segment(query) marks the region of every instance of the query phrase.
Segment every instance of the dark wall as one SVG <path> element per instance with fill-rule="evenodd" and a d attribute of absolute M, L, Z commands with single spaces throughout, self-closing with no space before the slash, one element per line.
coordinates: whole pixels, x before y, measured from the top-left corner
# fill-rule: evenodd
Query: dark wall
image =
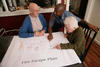
<path fill-rule="evenodd" d="M 82 18 L 84 18 L 85 15 L 88 2 L 88 0 L 81 0 L 80 8 L 79 12 L 79 16 Z"/>
<path fill-rule="evenodd" d="M 4 17 L 0 17 L 0 29 L 3 28 L 5 28 L 6 32 L 8 30 L 16 29 L 20 29 L 20 28 L 22 25 L 24 20 L 27 15 L 22 15 L 20 16 L 14 16 Z M 49 20 L 51 13 L 43 13 L 44 16 L 48 24 Z M 4 35 L 17 35 L 19 33 L 17 32 L 8 32 L 8 33 Z"/>

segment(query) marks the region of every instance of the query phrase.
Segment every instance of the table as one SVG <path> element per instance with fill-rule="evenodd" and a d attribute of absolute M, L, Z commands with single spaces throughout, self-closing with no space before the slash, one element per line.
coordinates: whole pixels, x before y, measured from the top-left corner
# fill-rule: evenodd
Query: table
<path fill-rule="evenodd" d="M 68 43 L 68 42 L 67 38 L 64 38 L 64 34 L 61 32 L 55 32 L 57 33 L 53 33 L 53 38 L 55 38 L 51 41 L 48 41 L 47 36 L 49 34 L 45 34 L 44 36 L 39 37 L 23 38 L 19 38 L 18 36 L 14 36 L 12 41 L 3 59 L 1 63 L 1 67 L 59 67 L 72 65 L 77 63 L 81 64 L 81 61 L 80 60 L 73 49 L 61 50 L 54 49 L 53 47 L 57 45 L 57 44 L 64 43 Z"/>
<path fill-rule="evenodd" d="M 13 36 L 4 36 L 0 37 L 0 63 L 5 54 L 13 38 Z"/>

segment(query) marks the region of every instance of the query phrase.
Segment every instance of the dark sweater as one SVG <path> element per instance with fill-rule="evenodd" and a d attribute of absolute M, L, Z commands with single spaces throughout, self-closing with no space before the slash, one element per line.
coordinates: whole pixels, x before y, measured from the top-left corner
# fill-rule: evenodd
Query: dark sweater
<path fill-rule="evenodd" d="M 61 44 L 61 49 L 74 49 L 77 54 L 79 57 L 84 53 L 85 49 L 85 45 L 86 39 L 85 41 L 84 33 L 81 27 L 78 28 L 70 34 L 69 34 L 67 38 L 69 41 L 69 43 L 65 43 Z"/>

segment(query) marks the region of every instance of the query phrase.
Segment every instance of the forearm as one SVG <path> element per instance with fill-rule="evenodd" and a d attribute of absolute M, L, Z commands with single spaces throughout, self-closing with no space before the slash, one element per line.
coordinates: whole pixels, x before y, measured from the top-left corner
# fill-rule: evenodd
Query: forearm
<path fill-rule="evenodd" d="M 67 43 L 59 45 L 61 46 L 61 49 L 71 49 L 75 48 L 75 45 L 73 45 L 70 43 Z"/>
<path fill-rule="evenodd" d="M 47 27 L 45 27 L 41 30 L 47 32 Z"/>
<path fill-rule="evenodd" d="M 84 51 L 81 50 L 83 48 L 80 47 L 80 48 L 78 46 L 77 44 L 74 44 L 74 45 L 70 43 L 67 44 L 61 44 L 60 46 L 61 46 L 61 49 L 74 49 L 75 52 L 76 52 L 76 54 L 80 57 L 82 53 L 83 53 Z M 80 48 L 82 48 L 80 49 Z"/>
<path fill-rule="evenodd" d="M 74 49 L 76 52 L 80 50 L 78 49 L 82 47 L 79 46 L 80 42 L 79 44 L 75 43 L 75 44 L 70 43 L 67 43 L 59 45 L 61 46 L 61 49 Z"/>
<path fill-rule="evenodd" d="M 49 35 L 52 35 L 52 27 L 49 26 L 48 29 Z"/>
<path fill-rule="evenodd" d="M 19 36 L 22 38 L 24 38 L 33 37 L 34 35 L 34 33 L 29 33 L 19 32 Z"/>

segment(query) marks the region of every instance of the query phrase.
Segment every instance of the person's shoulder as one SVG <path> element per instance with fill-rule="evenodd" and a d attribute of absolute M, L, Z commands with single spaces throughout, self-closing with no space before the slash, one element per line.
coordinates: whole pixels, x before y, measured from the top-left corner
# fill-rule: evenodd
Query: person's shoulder
<path fill-rule="evenodd" d="M 38 18 L 43 19 L 45 19 L 44 15 L 40 13 L 39 12 Z"/>
<path fill-rule="evenodd" d="M 66 11 L 65 9 L 64 14 L 72 14 L 70 11 Z"/>
<path fill-rule="evenodd" d="M 52 14 L 51 12 L 51 16 L 54 16 L 54 11 Z"/>
<path fill-rule="evenodd" d="M 43 17 L 43 14 L 39 13 L 39 17 Z"/>
<path fill-rule="evenodd" d="M 30 18 L 30 15 L 26 16 L 25 20 L 26 20 Z"/>
<path fill-rule="evenodd" d="M 79 27 L 75 30 L 78 31 L 82 31 L 82 29 L 83 28 Z"/>
<path fill-rule="evenodd" d="M 83 31 L 82 27 L 79 27 L 79 30 L 82 31 Z"/>
<path fill-rule="evenodd" d="M 24 20 L 24 24 L 28 24 L 31 22 L 30 15 L 26 16 L 26 18 Z M 27 22 L 28 22 L 29 23 L 27 23 Z"/>
<path fill-rule="evenodd" d="M 53 12 L 50 17 L 54 20 L 55 18 L 55 16 Z"/>
<path fill-rule="evenodd" d="M 77 30 L 78 33 L 82 35 L 84 35 L 84 33 L 82 27 L 79 27 Z"/>

